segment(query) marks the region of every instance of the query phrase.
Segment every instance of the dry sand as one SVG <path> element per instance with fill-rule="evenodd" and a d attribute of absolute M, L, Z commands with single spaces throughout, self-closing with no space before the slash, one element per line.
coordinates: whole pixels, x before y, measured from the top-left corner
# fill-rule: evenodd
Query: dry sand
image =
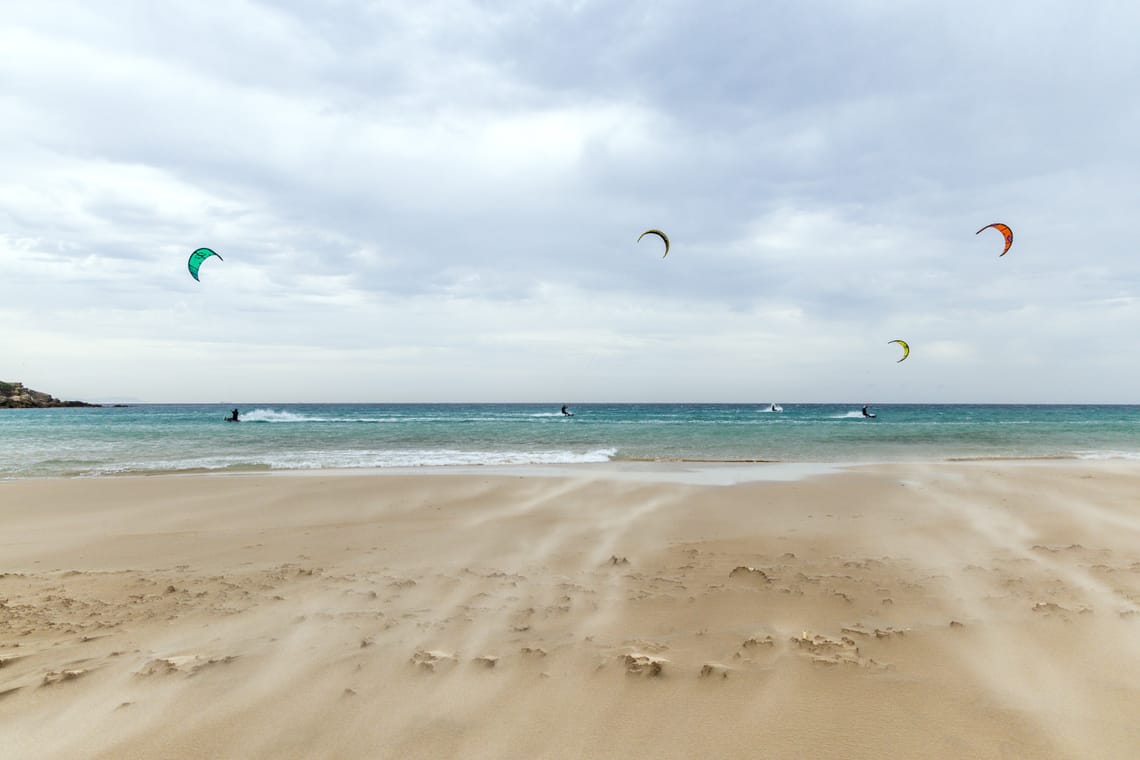
<path fill-rule="evenodd" d="M 779 467 L 595 467 L 422 474 L 267 476 L 175 476 L 0 482 L 0 758 L 1136 758 L 1140 753 L 1140 470 L 1136 463 L 987 463 L 860 467 L 788 481 Z"/>

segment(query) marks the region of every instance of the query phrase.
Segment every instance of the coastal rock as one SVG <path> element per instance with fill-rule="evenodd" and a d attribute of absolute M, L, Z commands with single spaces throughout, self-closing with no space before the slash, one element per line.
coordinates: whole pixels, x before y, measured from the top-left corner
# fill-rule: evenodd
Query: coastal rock
<path fill-rule="evenodd" d="M 101 405 L 87 403 L 79 401 L 62 401 L 46 393 L 29 389 L 21 383 L 0 381 L 0 408 L 42 408 L 65 407 L 96 407 Z"/>

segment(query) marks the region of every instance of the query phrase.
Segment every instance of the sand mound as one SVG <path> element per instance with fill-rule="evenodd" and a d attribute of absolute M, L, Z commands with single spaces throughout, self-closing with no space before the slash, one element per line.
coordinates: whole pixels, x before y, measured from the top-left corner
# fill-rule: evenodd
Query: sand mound
<path fill-rule="evenodd" d="M 658 677 L 663 675 L 664 669 L 669 660 L 653 655 L 635 652 L 623 655 L 621 659 L 628 674 L 649 677 Z"/>
<path fill-rule="evenodd" d="M 458 660 L 457 656 L 453 653 L 439 650 L 417 650 L 409 660 L 415 667 L 426 672 L 436 673 L 454 666 Z"/>
<path fill-rule="evenodd" d="M 211 657 L 195 654 L 150 659 L 135 675 L 141 676 L 169 675 L 179 673 L 189 676 L 195 675 L 203 669 L 214 665 L 227 664 L 237 659 L 237 656 Z"/>
<path fill-rule="evenodd" d="M 772 582 L 768 574 L 761 569 L 749 566 L 738 566 L 729 573 L 729 577 L 733 578 L 746 579 L 767 583 Z"/>

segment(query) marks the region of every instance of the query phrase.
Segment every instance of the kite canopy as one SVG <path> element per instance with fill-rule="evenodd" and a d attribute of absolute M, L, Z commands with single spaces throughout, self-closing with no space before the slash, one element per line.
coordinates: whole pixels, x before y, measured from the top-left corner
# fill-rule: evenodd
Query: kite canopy
<path fill-rule="evenodd" d="M 208 258 L 212 256 L 217 256 L 220 260 L 224 260 L 221 256 L 211 249 L 207 248 L 199 248 L 190 255 L 188 262 L 188 268 L 191 275 L 196 281 L 200 281 L 198 274 L 201 264 Z"/>
<path fill-rule="evenodd" d="M 646 235 L 652 234 L 661 238 L 665 246 L 665 251 L 663 255 L 663 259 L 669 253 L 670 243 L 668 236 L 662 231 L 655 229 L 650 229 L 642 233 L 638 239 L 638 243 Z"/>
<path fill-rule="evenodd" d="M 1010 227 L 1001 223 L 994 223 L 986 226 L 977 231 L 975 234 L 979 234 L 986 229 L 993 228 L 997 230 L 1003 235 L 1005 243 L 1003 250 L 999 257 L 1004 256 L 1011 246 L 1013 241 L 1013 234 Z"/>
<path fill-rule="evenodd" d="M 903 355 L 896 363 L 902 362 L 904 360 L 909 356 L 909 346 L 907 342 L 900 339 L 896 339 L 888 342 L 888 344 L 893 343 L 897 343 L 902 347 L 903 351 Z"/>

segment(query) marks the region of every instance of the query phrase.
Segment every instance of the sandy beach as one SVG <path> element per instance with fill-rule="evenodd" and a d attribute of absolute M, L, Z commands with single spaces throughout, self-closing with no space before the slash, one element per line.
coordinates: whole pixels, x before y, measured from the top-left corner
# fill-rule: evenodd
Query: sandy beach
<path fill-rule="evenodd" d="M 1059 461 L 908 464 L 797 470 L 780 465 L 615 465 L 406 473 L 135 477 L 0 481 L 0 757 L 25 758 L 1133 758 L 1140 746 L 1140 464 Z"/>

